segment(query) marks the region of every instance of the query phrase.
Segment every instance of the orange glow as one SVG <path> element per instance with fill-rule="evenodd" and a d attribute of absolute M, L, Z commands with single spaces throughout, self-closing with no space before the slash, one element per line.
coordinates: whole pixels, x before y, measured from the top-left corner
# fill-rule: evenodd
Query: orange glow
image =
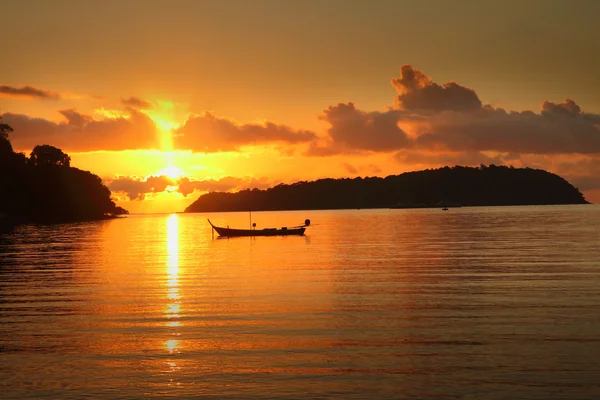
<path fill-rule="evenodd" d="M 102 117 L 111 119 L 124 118 L 128 119 L 130 116 L 128 112 L 123 110 L 107 109 L 103 107 L 94 110 L 94 114 Z"/>
<path fill-rule="evenodd" d="M 417 137 L 421 134 L 427 131 L 429 127 L 429 123 L 422 121 L 418 121 L 409 121 L 397 122 L 397 126 L 404 131 L 407 135 L 413 139 Z"/>

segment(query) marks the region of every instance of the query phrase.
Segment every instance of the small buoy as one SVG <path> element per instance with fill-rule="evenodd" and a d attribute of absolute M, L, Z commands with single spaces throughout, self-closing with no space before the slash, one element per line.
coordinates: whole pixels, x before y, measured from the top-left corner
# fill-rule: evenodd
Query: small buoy
<path fill-rule="evenodd" d="M 305 222 L 305 226 L 310 226 L 311 222 L 310 219 L 306 219 Z"/>

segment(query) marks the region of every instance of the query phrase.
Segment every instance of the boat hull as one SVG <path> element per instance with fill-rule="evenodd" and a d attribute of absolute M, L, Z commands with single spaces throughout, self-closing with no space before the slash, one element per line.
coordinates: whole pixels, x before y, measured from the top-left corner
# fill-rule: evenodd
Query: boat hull
<path fill-rule="evenodd" d="M 274 229 L 276 228 L 256 229 L 237 229 L 214 226 L 209 220 L 210 225 L 220 236 L 227 237 L 261 236 L 282 236 L 299 235 L 303 235 L 306 229 L 304 226 L 300 227 Z"/>

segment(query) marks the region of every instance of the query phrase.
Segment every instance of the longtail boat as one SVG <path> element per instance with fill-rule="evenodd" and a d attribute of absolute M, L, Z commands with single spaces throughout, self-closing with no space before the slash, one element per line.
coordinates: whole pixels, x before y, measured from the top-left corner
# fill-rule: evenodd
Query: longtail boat
<path fill-rule="evenodd" d="M 219 227 L 212 224 L 212 223 L 208 218 L 208 221 L 214 231 L 216 231 L 220 236 L 225 237 L 261 236 L 280 236 L 299 235 L 303 235 L 307 227 L 310 226 L 310 220 L 306 219 L 303 225 L 291 227 L 272 228 L 256 229 L 237 229 L 226 227 Z M 254 223 L 252 227 L 256 227 Z"/>

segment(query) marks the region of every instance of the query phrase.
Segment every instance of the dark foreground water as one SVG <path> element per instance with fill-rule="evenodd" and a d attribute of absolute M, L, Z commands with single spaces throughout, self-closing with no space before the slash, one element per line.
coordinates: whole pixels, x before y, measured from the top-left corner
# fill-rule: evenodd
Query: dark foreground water
<path fill-rule="evenodd" d="M 307 398 L 418 399 L 600 399 L 600 206 L 548 206 L 431 210 L 366 210 L 253 213 L 252 217 L 259 227 L 294 225 L 309 217 L 314 224 L 304 237 L 213 239 L 204 215 L 139 215 L 111 221 L 39 227 L 25 226 L 0 234 L 0 399 L 29 398 L 92 399 L 169 397 L 176 398 L 303 399 Z M 247 227 L 250 221 L 246 213 L 208 214 L 214 224 Z"/>

